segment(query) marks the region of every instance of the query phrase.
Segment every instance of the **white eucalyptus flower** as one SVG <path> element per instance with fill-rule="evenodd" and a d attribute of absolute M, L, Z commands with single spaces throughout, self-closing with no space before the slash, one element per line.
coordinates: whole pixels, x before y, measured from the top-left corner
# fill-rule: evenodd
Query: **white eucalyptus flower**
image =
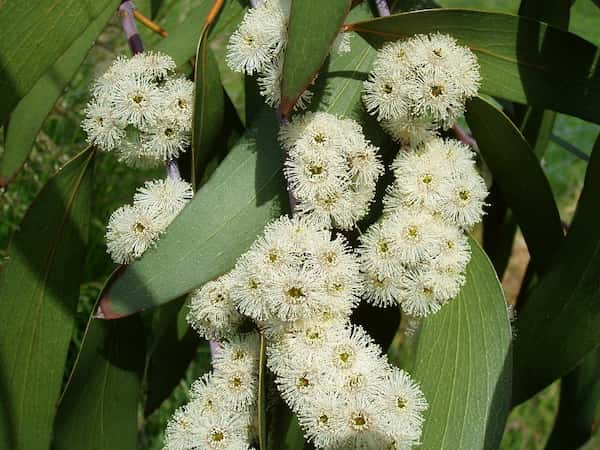
<path fill-rule="evenodd" d="M 437 34 L 417 35 L 405 40 L 387 44 L 379 51 L 368 79 L 364 84 L 363 100 L 368 111 L 376 117 L 393 137 L 405 145 L 418 145 L 426 140 L 434 132 L 436 127 L 449 128 L 463 114 L 466 100 L 477 93 L 479 86 L 479 67 L 475 56 L 468 48 L 458 45 L 456 41 L 448 35 Z"/>
<path fill-rule="evenodd" d="M 230 277 L 224 276 L 216 280 L 210 281 L 200 288 L 192 292 L 190 299 L 190 309 L 187 316 L 187 321 L 199 334 L 207 339 L 221 339 L 233 336 L 236 332 L 243 319 L 237 310 L 231 296 L 231 282 Z"/>
<path fill-rule="evenodd" d="M 110 105 L 94 102 L 90 102 L 86 109 L 86 117 L 82 122 L 82 127 L 87 135 L 87 142 L 95 146 L 104 151 L 109 151 L 113 150 L 119 146 L 125 137 L 125 124 L 114 116 L 113 111 Z"/>
<path fill-rule="evenodd" d="M 148 180 L 142 187 L 138 188 L 134 196 L 134 205 L 151 210 L 156 211 L 160 214 L 165 214 L 171 217 L 176 216 L 192 198 L 193 194 L 192 186 L 187 182 L 183 180 L 171 178 Z"/>
<path fill-rule="evenodd" d="M 115 263 L 120 264 L 127 264 L 139 257 L 144 253 L 146 249 L 154 245 L 165 225 L 164 220 L 158 215 L 144 208 L 126 205 L 114 211 L 109 220 L 106 233 L 107 251 Z"/>
<path fill-rule="evenodd" d="M 174 77 L 175 61 L 167 55 L 156 52 L 142 52 L 130 58 L 118 57 L 104 74 L 95 81 L 92 90 L 92 98 L 85 111 L 86 117 L 82 123 L 82 127 L 86 133 L 88 142 L 105 151 L 116 151 L 119 160 L 133 167 L 146 168 L 155 166 L 186 151 L 190 144 L 192 119 L 193 85 L 191 81 Z"/>

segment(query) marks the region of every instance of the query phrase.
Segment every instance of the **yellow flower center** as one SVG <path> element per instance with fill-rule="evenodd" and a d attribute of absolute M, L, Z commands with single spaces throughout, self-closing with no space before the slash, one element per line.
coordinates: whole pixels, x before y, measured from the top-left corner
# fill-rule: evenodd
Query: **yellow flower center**
<path fill-rule="evenodd" d="M 224 440 L 224 433 L 220 431 L 213 431 L 210 436 L 211 440 L 214 442 L 220 442 Z"/>

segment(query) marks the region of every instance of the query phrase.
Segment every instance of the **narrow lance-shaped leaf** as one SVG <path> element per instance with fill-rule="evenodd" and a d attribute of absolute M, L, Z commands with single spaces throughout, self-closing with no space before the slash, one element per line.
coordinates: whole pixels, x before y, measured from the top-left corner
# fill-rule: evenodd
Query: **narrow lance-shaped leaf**
<path fill-rule="evenodd" d="M 93 21 L 110 5 L 116 9 L 118 5 L 118 0 L 66 0 L 58 2 L 54 0 L 33 0 L 29 1 L 7 0 L 0 4 L 0 28 L 2 32 L 2 40 L 0 40 L 0 85 L 0 123 L 4 123 L 9 114 L 21 98 L 25 96 L 38 80 L 72 44 Z"/>
<path fill-rule="evenodd" d="M 481 67 L 482 83 L 481 92 L 541 108 L 550 109 L 579 117 L 600 124 L 600 103 L 596 100 L 600 94 L 600 72 L 596 64 L 599 52 L 597 47 L 576 35 L 535 20 L 508 14 L 461 9 L 437 9 L 432 10 L 409 12 L 352 24 L 347 27 L 358 32 L 375 45 L 380 45 L 383 41 L 400 39 L 419 33 L 441 32 L 450 34 L 462 44 L 470 47 L 477 56 Z M 544 38 L 544 52 L 540 51 L 539 44 Z"/>
<path fill-rule="evenodd" d="M 557 379 L 572 371 L 588 353 L 600 344 L 600 291 L 597 286 L 600 275 L 600 228 L 598 224 L 600 218 L 597 202 L 600 192 L 600 139 L 597 139 L 589 163 L 582 192 L 575 215 L 567 235 L 552 261 L 549 270 L 528 295 L 516 322 L 519 337 L 515 346 L 515 380 L 513 392 L 513 404 L 519 404 Z"/>
<path fill-rule="evenodd" d="M 562 225 L 550 185 L 533 151 L 519 130 L 504 113 L 490 102 L 480 97 L 468 101 L 466 117 L 485 161 L 492 173 L 496 185 L 514 214 L 526 240 L 534 265 L 541 274 L 546 270 L 551 259 L 563 239 Z"/>
<path fill-rule="evenodd" d="M 13 178 L 26 160 L 33 147 L 35 139 L 44 121 L 61 94 L 78 69 L 96 38 L 105 26 L 108 20 L 115 12 L 114 5 L 110 4 L 85 30 L 81 35 L 44 75 L 39 79 L 28 93 L 18 104 L 12 113 L 5 131 L 4 151 L 0 160 L 0 186 L 5 185 Z"/>
<path fill-rule="evenodd" d="M 328 55 L 332 44 L 339 32 L 351 5 L 351 0 L 329 0 L 325 2 L 318 0 L 305 0 L 301 1 L 292 1 L 291 6 L 288 29 L 288 42 L 286 47 L 282 74 L 281 89 L 281 112 L 285 116 L 290 114 L 297 100 L 313 81 Z"/>
<path fill-rule="evenodd" d="M 501 280 L 510 258 L 518 225 L 514 216 L 497 186 L 493 182 L 488 199 L 489 206 L 483 221 L 483 239 L 484 249 L 492 261 Z M 513 121 L 517 125 L 537 157 L 541 159 L 547 147 L 556 116 L 556 112 L 515 103 L 513 106 L 514 112 L 511 116 Z M 519 8 L 519 15 L 533 18 L 566 29 L 568 25 L 570 3 L 559 0 L 540 1 L 536 0 L 521 0 Z M 542 52 L 544 47 L 542 42 Z"/>
<path fill-rule="evenodd" d="M 460 294 L 437 313 L 423 320 L 417 348 L 414 378 L 419 381 L 429 405 L 425 415 L 424 431 L 421 440 L 423 449 L 495 449 L 499 447 L 510 403 L 512 354 L 511 349 L 511 330 L 503 292 L 494 270 L 486 255 L 475 241 L 471 240 L 472 258 L 467 268 L 467 281 Z"/>
<path fill-rule="evenodd" d="M 137 450 L 137 426 L 138 404 L 141 394 L 141 374 L 144 356 L 144 336 L 139 317 L 134 316 L 116 321 L 93 320 L 84 342 L 73 377 L 58 409 L 55 427 L 55 447 L 61 450 Z"/>
<path fill-rule="evenodd" d="M 483 221 L 483 237 L 484 249 L 492 261 L 501 280 L 510 258 L 517 229 L 517 223 L 513 213 L 508 207 L 499 189 L 493 183 L 488 200 L 489 206 Z M 548 145 L 556 117 L 556 112 L 514 103 L 512 119 L 517 125 L 537 157 L 541 159 Z M 522 0 L 519 9 L 519 14 L 543 21 L 567 30 L 569 16 L 570 2 L 565 2 L 561 0 L 540 1 L 536 0 Z M 542 43 L 542 53 L 544 50 L 544 43 Z"/>
<path fill-rule="evenodd" d="M 94 150 L 88 149 L 79 154 L 50 179 L 33 202 L 9 245 L 7 262 L 0 273 L 0 316 L 6 319 L 0 329 L 0 401 L 4 406 L 3 417 L 0 417 L 0 448 L 32 450 L 47 449 L 50 443 L 56 403 L 60 394 L 67 352 L 74 324 L 74 318 L 88 237 L 91 197 Z"/>
<path fill-rule="evenodd" d="M 195 80 L 193 126 L 192 131 L 192 186 L 197 187 L 197 176 L 200 169 L 208 160 L 212 154 L 211 149 L 223 126 L 225 108 L 224 103 L 224 94 L 216 61 L 209 44 L 209 32 L 207 25 L 201 35 L 198 45 L 195 62 Z"/>
<path fill-rule="evenodd" d="M 587 355 L 581 364 L 574 370 L 561 380 L 559 407 L 554 426 L 546 447 L 547 450 L 556 450 L 575 449 L 580 447 L 592 437 L 596 408 L 600 399 L 600 346 Z"/>

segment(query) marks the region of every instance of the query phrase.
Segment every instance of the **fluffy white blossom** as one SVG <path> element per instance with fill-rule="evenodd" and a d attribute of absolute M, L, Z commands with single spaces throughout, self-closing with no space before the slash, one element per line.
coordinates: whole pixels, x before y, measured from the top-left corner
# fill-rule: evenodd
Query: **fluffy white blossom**
<path fill-rule="evenodd" d="M 389 189 L 384 200 L 387 212 L 393 212 L 396 208 L 421 207 L 430 211 L 433 215 L 442 216 L 447 222 L 468 230 L 481 220 L 487 194 L 487 188 L 484 181 L 475 168 L 474 154 L 468 146 L 453 139 L 432 138 L 416 150 L 401 150 L 392 165 L 396 180 Z"/>
<path fill-rule="evenodd" d="M 119 264 L 128 264 L 134 259 L 140 257 L 146 250 L 146 249 L 154 244 L 163 228 L 163 222 L 161 218 L 152 212 L 140 207 L 126 205 L 114 211 L 109 220 L 106 233 L 107 247 L 107 251 L 115 262 Z"/>
<path fill-rule="evenodd" d="M 379 119 L 396 140 L 405 141 L 420 140 L 427 131 L 440 127 L 448 128 L 463 114 L 466 100 L 476 94 L 479 86 L 479 67 L 475 56 L 468 48 L 461 46 L 450 36 L 435 33 L 426 35 L 416 35 L 406 40 L 386 44 L 378 53 L 373 69 L 364 85 L 363 100 L 368 111 Z"/>
<path fill-rule="evenodd" d="M 242 313 L 256 320 L 262 321 L 275 319 L 286 322 L 313 318 L 326 311 L 348 312 L 357 304 L 359 292 L 358 282 L 359 278 L 358 264 L 344 239 L 339 237 L 331 241 L 330 232 L 304 219 L 283 217 L 266 227 L 264 236 L 260 237 L 246 254 L 242 256 L 231 274 L 232 286 L 231 295 Z"/>
<path fill-rule="evenodd" d="M 230 69 L 250 75 L 257 74 L 260 92 L 269 106 L 278 107 L 281 99 L 280 90 L 285 48 L 287 44 L 287 29 L 289 17 L 290 0 L 263 0 L 255 7 L 248 10 L 239 26 L 230 37 L 227 48 L 226 60 Z M 295 109 L 300 110 L 307 107 L 313 95 L 311 91 L 305 90 L 295 104 Z M 349 51 L 349 42 L 342 36 L 336 44 L 340 52 Z"/>
<path fill-rule="evenodd" d="M 392 164 L 395 180 L 384 197 L 385 213 L 381 221 L 371 226 L 360 238 L 361 269 L 366 287 L 365 299 L 378 306 L 400 305 L 403 311 L 412 316 L 421 317 L 438 311 L 442 305 L 456 297 L 465 281 L 464 271 L 470 259 L 470 246 L 464 233 L 481 220 L 487 189 L 483 180 L 475 168 L 474 154 L 469 147 L 455 140 L 434 137 L 413 148 L 402 148 Z"/>
<path fill-rule="evenodd" d="M 133 205 L 126 205 L 114 211 L 109 220 L 106 232 L 107 250 L 115 263 L 122 264 L 127 264 L 142 255 L 146 249 L 154 245 L 164 231 L 185 205 L 192 198 L 192 188 L 186 181 L 167 179 L 165 180 L 150 180 L 138 189 L 134 197 Z"/>
<path fill-rule="evenodd" d="M 353 228 L 358 220 L 365 216 L 375 193 L 376 182 L 383 170 L 376 148 L 366 140 L 358 123 L 350 119 L 342 119 L 324 112 L 304 114 L 283 126 L 280 132 L 280 140 L 288 155 L 285 167 L 285 173 L 292 193 L 297 201 L 297 211 L 324 226 L 345 229 Z"/>
<path fill-rule="evenodd" d="M 193 191 L 191 185 L 183 180 L 170 178 L 166 178 L 147 181 L 142 187 L 138 188 L 134 196 L 134 204 L 146 209 L 156 211 L 162 214 L 166 214 L 170 217 L 177 215 L 191 199 L 193 195 Z"/>
<path fill-rule="evenodd" d="M 214 363 L 214 373 L 202 377 L 195 381 L 191 388 L 191 401 L 175 412 L 168 424 L 165 434 L 165 450 L 248 450 L 251 443 L 255 440 L 254 419 L 256 415 L 256 394 L 258 351 L 258 339 L 256 333 L 249 333 L 229 341 L 223 342 L 220 350 L 222 354 Z"/>
<path fill-rule="evenodd" d="M 181 153 L 186 151 L 190 143 L 192 117 L 193 85 L 191 81 L 174 77 L 175 62 L 167 55 L 154 52 L 143 52 L 130 58 L 120 57 L 116 59 L 108 70 L 96 80 L 92 88 L 92 98 L 87 106 L 82 126 L 87 135 L 88 142 L 105 151 L 116 151 L 119 160 L 133 167 L 151 167 L 167 159 L 175 158 Z"/>
<path fill-rule="evenodd" d="M 275 376 L 274 380 L 281 397 L 297 416 L 306 437 L 316 448 L 333 449 L 359 448 L 364 449 L 407 448 L 419 442 L 423 420 L 422 414 L 427 404 L 418 386 L 407 373 L 391 368 L 381 350 L 362 327 L 350 325 L 349 318 L 361 295 L 365 284 L 359 270 L 359 260 L 345 239 L 303 217 L 282 217 L 265 227 L 264 233 L 240 259 L 233 270 L 219 279 L 208 283 L 193 294 L 188 320 L 204 336 L 223 340 L 213 358 L 214 374 L 199 379 L 192 387 L 192 401 L 175 413 L 167 429 L 166 448 L 220 448 L 213 442 L 215 437 L 234 443 L 252 444 L 254 425 L 250 418 L 255 416 L 259 339 L 255 333 L 236 336 L 241 312 L 253 320 L 266 338 L 266 364 Z M 320 141 L 330 139 L 333 135 L 319 135 L 318 129 L 307 126 L 303 133 Z M 459 238 L 449 233 L 443 243 L 450 249 Z M 241 422 L 245 423 L 245 435 L 240 430 Z"/>
<path fill-rule="evenodd" d="M 391 369 L 381 351 L 361 327 L 348 325 L 341 321 L 336 321 L 325 327 L 310 322 L 283 336 L 268 348 L 269 367 L 277 374 L 276 382 L 283 398 L 298 415 L 300 425 L 304 429 L 306 437 L 318 448 L 355 448 L 376 449 L 385 448 L 394 440 L 408 444 L 407 436 L 411 436 L 411 443 L 417 442 L 420 436 L 422 423 L 422 413 L 427 405 L 416 383 L 404 371 L 399 381 L 396 369 Z M 389 398 L 399 399 L 402 395 L 411 408 L 403 415 L 390 408 Z"/>
<path fill-rule="evenodd" d="M 190 298 L 190 310 L 187 316 L 187 320 L 194 329 L 202 336 L 207 339 L 222 339 L 233 336 L 237 331 L 243 319 L 237 310 L 230 295 L 231 285 L 230 277 L 226 275 L 216 280 L 210 281 L 191 293 Z"/>

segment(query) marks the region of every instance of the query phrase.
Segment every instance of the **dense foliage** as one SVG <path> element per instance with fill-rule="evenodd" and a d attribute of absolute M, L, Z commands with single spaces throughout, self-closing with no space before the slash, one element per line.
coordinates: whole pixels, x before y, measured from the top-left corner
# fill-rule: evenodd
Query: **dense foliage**
<path fill-rule="evenodd" d="M 0 314 L 6 319 L 0 329 L 0 449 L 241 449 L 524 448 L 532 443 L 512 443 L 509 414 L 520 414 L 550 386 L 560 405 L 547 421 L 547 449 L 577 449 L 592 437 L 600 389 L 599 229 L 596 200 L 600 186 L 600 140 L 567 142 L 558 136 L 573 121 L 592 135 L 600 123 L 600 88 L 598 36 L 580 34 L 581 9 L 598 30 L 600 11 L 592 1 L 513 1 L 516 14 L 479 9 L 483 2 L 438 5 L 428 1 L 199 0 L 62 2 L 8 0 L 0 5 L 0 115 L 3 139 L 0 155 L 1 219 Z M 553 158 L 573 162 L 567 182 L 554 172 Z"/>

